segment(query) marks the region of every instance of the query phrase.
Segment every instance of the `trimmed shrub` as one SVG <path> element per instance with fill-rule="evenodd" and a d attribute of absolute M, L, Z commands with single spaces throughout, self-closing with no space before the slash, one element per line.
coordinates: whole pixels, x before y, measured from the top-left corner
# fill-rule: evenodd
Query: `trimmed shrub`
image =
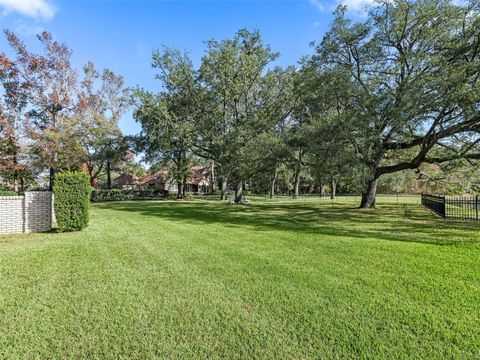
<path fill-rule="evenodd" d="M 7 187 L 2 185 L 0 185 L 0 196 L 13 196 L 20 195 L 17 192 L 13 191 Z"/>
<path fill-rule="evenodd" d="M 82 172 L 63 172 L 55 175 L 54 188 L 54 206 L 57 223 L 60 231 L 69 231 L 80 230 L 84 228 L 88 225 L 89 220 L 90 200 L 91 188 L 88 175 Z"/>
<path fill-rule="evenodd" d="M 163 199 L 168 196 L 168 191 L 155 189 L 95 189 L 91 195 L 91 199 L 93 202 L 112 201 L 140 200 L 154 200 Z"/>
<path fill-rule="evenodd" d="M 1 190 L 0 188 L 0 196 L 18 196 L 19 194 L 17 192 L 8 190 Z"/>

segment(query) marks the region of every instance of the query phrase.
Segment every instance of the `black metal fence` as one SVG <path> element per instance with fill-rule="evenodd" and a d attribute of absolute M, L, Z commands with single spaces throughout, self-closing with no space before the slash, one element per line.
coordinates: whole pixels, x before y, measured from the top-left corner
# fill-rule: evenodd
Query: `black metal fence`
<path fill-rule="evenodd" d="M 330 194 L 320 196 L 320 194 L 301 194 L 296 197 L 286 194 L 277 194 L 272 197 L 268 194 L 256 194 L 246 193 L 245 196 L 249 199 L 255 201 L 255 200 L 270 201 L 287 201 L 306 202 L 311 201 L 329 203 L 341 203 L 346 204 L 359 205 L 361 200 L 361 194 L 337 194 L 334 199 L 331 199 Z M 405 204 L 420 204 L 420 194 L 377 194 L 376 199 L 376 203 L 380 205 Z M 207 200 L 219 200 L 219 194 L 214 195 L 208 194 L 190 194 L 189 197 Z M 227 193 L 229 198 L 235 195 L 232 193 Z"/>
<path fill-rule="evenodd" d="M 445 200 L 446 200 L 444 196 L 439 196 L 424 194 L 422 194 L 421 198 L 421 202 L 423 206 L 429 209 L 438 215 L 444 218 L 446 218 L 445 204 Z"/>
<path fill-rule="evenodd" d="M 446 219 L 453 219 L 462 220 L 479 221 L 480 198 L 478 196 L 474 197 L 450 197 L 422 194 L 421 201 L 423 206 L 440 216 Z"/>

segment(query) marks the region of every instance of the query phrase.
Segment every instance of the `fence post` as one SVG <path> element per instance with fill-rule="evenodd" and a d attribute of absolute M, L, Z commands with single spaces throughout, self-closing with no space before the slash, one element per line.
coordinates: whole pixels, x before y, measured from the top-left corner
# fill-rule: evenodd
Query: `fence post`
<path fill-rule="evenodd" d="M 475 218 L 478 222 L 478 196 L 479 195 L 475 196 Z"/>
<path fill-rule="evenodd" d="M 445 195 L 443 197 L 443 203 L 442 210 L 443 218 L 446 219 L 447 217 L 446 208 L 447 210 L 446 204 L 447 206 L 447 199 Z"/>

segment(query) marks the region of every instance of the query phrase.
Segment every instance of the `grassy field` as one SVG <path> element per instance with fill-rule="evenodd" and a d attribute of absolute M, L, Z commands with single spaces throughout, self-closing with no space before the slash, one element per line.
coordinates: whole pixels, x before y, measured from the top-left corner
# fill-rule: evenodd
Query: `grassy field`
<path fill-rule="evenodd" d="M 320 358 L 480 358 L 480 228 L 476 225 L 444 222 L 415 204 L 398 206 L 385 201 L 377 210 L 356 210 L 351 202 L 277 202 L 255 201 L 249 206 L 231 206 L 217 202 L 196 200 L 189 202 L 130 202 L 93 205 L 91 227 L 79 233 L 0 236 L 0 359 L 107 358 L 282 358 L 297 359 Z"/>

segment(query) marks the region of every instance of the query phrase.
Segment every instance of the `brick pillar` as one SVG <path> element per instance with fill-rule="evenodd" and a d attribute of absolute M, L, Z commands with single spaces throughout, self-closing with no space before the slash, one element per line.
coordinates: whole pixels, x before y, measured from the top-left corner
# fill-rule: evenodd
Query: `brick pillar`
<path fill-rule="evenodd" d="M 25 213 L 25 225 L 24 232 L 45 232 L 51 230 L 52 218 L 52 192 L 25 192 L 25 205 L 24 209 Z"/>
<path fill-rule="evenodd" d="M 0 234 L 21 233 L 24 231 L 24 200 L 23 196 L 0 196 Z"/>

